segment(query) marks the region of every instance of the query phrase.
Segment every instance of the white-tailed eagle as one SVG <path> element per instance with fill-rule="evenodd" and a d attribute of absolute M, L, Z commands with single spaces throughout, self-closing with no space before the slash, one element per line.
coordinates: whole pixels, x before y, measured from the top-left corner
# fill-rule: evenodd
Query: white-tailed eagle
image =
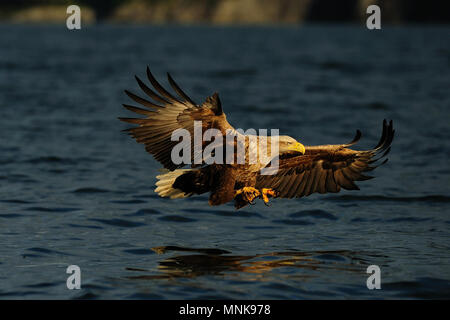
<path fill-rule="evenodd" d="M 125 130 L 164 166 L 166 171 L 158 177 L 156 192 L 162 197 L 181 198 L 210 192 L 209 205 L 220 205 L 234 200 L 236 208 L 240 208 L 260 197 L 267 205 L 269 197 L 290 198 L 298 198 L 316 193 L 337 193 L 343 188 L 349 190 L 359 190 L 355 182 L 370 179 L 365 173 L 374 169 L 377 162 L 388 154 L 394 135 L 392 122 L 383 121 L 382 136 L 377 145 L 372 149 L 363 151 L 350 149 L 361 137 L 361 133 L 358 129 L 355 138 L 350 143 L 333 145 L 305 146 L 290 136 L 264 137 L 268 151 L 276 140 L 278 153 L 267 152 L 268 157 L 257 157 L 257 161 L 250 162 L 251 155 L 259 154 L 261 136 L 245 135 L 234 129 L 228 122 L 217 93 L 209 97 L 201 104 L 195 103 L 175 82 L 168 73 L 168 81 L 175 93 L 170 93 L 158 83 L 147 66 L 147 76 L 153 88 L 152 89 L 136 76 L 137 84 L 148 97 L 144 98 L 125 90 L 126 94 L 141 107 L 123 104 L 129 110 L 144 116 L 143 118 L 120 118 L 120 120 L 139 126 Z M 209 129 L 213 129 L 222 134 L 223 141 L 218 144 L 224 151 L 230 144 L 226 138 L 233 134 L 236 139 L 231 144 L 236 156 L 230 161 L 208 163 L 202 154 L 215 139 L 200 141 L 200 148 L 192 140 L 183 152 L 189 152 L 190 159 L 197 159 L 200 152 L 200 161 L 189 163 L 179 163 L 173 160 L 172 150 L 180 142 L 173 139 L 172 134 L 179 129 L 183 129 L 194 137 L 196 124 L 200 124 L 201 136 Z M 245 162 L 237 161 L 238 149 L 242 154 Z M 237 140 L 244 137 L 243 148 L 239 149 Z M 217 144 L 212 156 L 217 156 Z M 267 171 L 262 174 L 264 167 Z"/>

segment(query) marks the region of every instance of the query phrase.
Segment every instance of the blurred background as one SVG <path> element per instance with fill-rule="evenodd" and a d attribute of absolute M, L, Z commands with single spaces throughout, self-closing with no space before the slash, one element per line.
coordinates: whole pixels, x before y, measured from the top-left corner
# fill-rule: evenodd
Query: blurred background
<path fill-rule="evenodd" d="M 393 24 L 412 23 L 449 23 L 449 16 L 448 1 L 442 0 L 427 1 L 419 0 L 283 0 L 276 1 L 270 0 L 109 0 L 85 0 L 77 1 L 55 0 L 2 0 L 0 4 L 0 20 L 19 22 L 58 22 L 65 21 L 66 17 L 65 8 L 71 4 L 77 4 L 82 8 L 83 16 L 83 22 L 91 22 L 150 23 L 159 24 L 163 23 L 192 24 L 296 24 L 308 22 L 332 21 L 337 22 L 358 22 L 365 21 L 366 17 L 365 9 L 372 4 L 378 5 L 382 11 L 383 23 Z"/>

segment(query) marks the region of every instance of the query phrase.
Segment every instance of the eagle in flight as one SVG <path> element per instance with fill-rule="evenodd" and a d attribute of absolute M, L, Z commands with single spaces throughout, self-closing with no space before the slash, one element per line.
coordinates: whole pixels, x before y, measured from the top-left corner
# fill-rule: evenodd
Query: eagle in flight
<path fill-rule="evenodd" d="M 227 120 L 217 93 L 209 97 L 201 104 L 195 103 L 177 84 L 168 73 L 168 81 L 176 95 L 168 91 L 160 85 L 147 67 L 147 77 L 153 88 L 146 85 L 139 77 L 135 76 L 139 86 L 148 97 L 143 98 L 127 90 L 124 92 L 141 107 L 123 104 L 126 109 L 144 116 L 144 118 L 118 118 L 123 121 L 137 126 L 125 130 L 164 166 L 163 173 L 157 176 L 156 191 L 161 197 L 182 198 L 209 192 L 209 205 L 220 205 L 234 200 L 236 210 L 250 204 L 254 204 L 255 199 L 260 198 L 268 205 L 269 197 L 289 198 L 307 196 L 313 193 L 337 193 L 343 188 L 349 190 L 359 190 L 355 182 L 374 178 L 363 174 L 388 161 L 377 162 L 389 153 L 394 134 L 392 122 L 383 121 L 382 135 L 377 145 L 371 150 L 358 151 L 348 148 L 358 142 L 362 134 L 358 129 L 355 137 L 350 143 L 334 145 L 305 146 L 290 136 L 267 136 L 244 134 L 232 127 Z M 172 151 L 179 142 L 172 136 L 175 131 L 182 129 L 194 136 L 196 124 L 200 124 L 201 136 L 210 128 L 223 136 L 216 135 L 214 139 L 202 139 L 199 147 L 194 145 L 196 139 L 191 139 L 182 153 L 190 153 L 190 159 L 197 159 L 200 152 L 200 161 L 189 163 L 174 161 Z M 211 154 L 225 161 L 210 162 L 202 154 L 214 141 L 215 147 Z M 224 150 L 230 146 L 234 152 L 227 162 L 216 150 Z M 276 142 L 278 149 L 276 153 L 271 151 Z M 263 144 L 269 150 L 261 152 Z M 234 139 L 226 139 L 232 135 Z M 261 143 L 264 138 L 265 144 Z"/>

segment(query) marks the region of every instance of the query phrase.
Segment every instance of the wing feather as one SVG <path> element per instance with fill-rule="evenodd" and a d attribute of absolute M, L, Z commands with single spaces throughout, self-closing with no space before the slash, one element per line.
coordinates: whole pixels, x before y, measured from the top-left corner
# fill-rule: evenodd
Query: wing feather
<path fill-rule="evenodd" d="M 167 104 L 170 102 L 168 101 L 157 94 L 152 90 L 137 76 L 135 76 L 135 78 L 139 86 L 148 96 L 154 100 L 159 102 L 163 104 Z"/>
<path fill-rule="evenodd" d="M 145 99 L 138 96 L 127 90 L 125 90 L 125 92 L 130 98 L 136 102 L 149 108 L 154 108 L 158 109 L 159 108 L 163 108 L 159 105 L 157 105 Z"/>
<path fill-rule="evenodd" d="M 301 179 L 300 184 L 297 190 L 296 195 L 298 198 L 299 196 L 299 195 L 303 194 L 306 186 L 309 179 L 310 173 L 309 171 L 305 171 L 302 178 Z"/>
<path fill-rule="evenodd" d="M 161 86 L 157 80 L 155 79 L 148 66 L 147 67 L 146 72 L 149 80 L 153 86 L 162 96 L 166 98 L 171 102 L 181 102 L 171 94 Z"/>
<path fill-rule="evenodd" d="M 167 75 L 169 83 L 176 93 L 183 99 L 189 103 L 193 105 L 197 105 L 196 104 L 188 95 L 187 96 L 184 92 L 173 79 L 169 73 L 167 73 Z"/>
<path fill-rule="evenodd" d="M 290 157 L 285 159 L 281 158 L 279 164 L 279 170 L 274 175 L 264 176 L 264 180 L 259 175 L 256 184 L 256 188 L 272 188 L 278 191 L 278 196 L 287 198 L 307 196 L 313 193 L 339 192 L 341 188 L 349 190 L 360 190 L 354 181 L 362 181 L 374 178 L 363 173 L 371 170 L 387 162 L 387 158 L 380 164 L 372 166 L 370 164 L 376 163 L 385 157 L 390 151 L 390 146 L 394 137 L 394 133 L 392 121 L 388 122 L 384 119 L 383 126 L 382 135 L 376 147 L 370 150 L 362 151 L 353 150 L 348 147 L 356 143 L 361 138 L 361 133 L 358 129 L 356 136 L 350 143 L 338 145 L 307 146 L 305 154 L 300 156 Z"/>
<path fill-rule="evenodd" d="M 194 132 L 194 121 L 201 121 L 202 127 L 202 134 L 206 129 L 213 128 L 219 129 L 223 134 L 229 129 L 234 130 L 232 126 L 227 122 L 225 114 L 223 114 L 219 96 L 215 93 L 206 99 L 202 105 L 197 105 L 178 85 L 168 73 L 169 84 L 180 98 L 177 98 L 165 89 L 155 78 L 147 66 L 147 77 L 154 89 L 154 91 L 144 83 L 139 77 L 135 77 L 138 84 L 141 89 L 152 101 L 145 99 L 125 89 L 125 93 L 134 101 L 148 109 L 146 109 L 126 104 L 122 105 L 128 110 L 144 116 L 146 118 L 118 118 L 121 120 L 138 126 L 124 130 L 132 136 L 137 142 L 145 145 L 145 149 L 151 154 L 169 170 L 173 170 L 184 166 L 187 164 L 176 164 L 171 161 L 171 150 L 179 141 L 171 141 L 172 133 L 178 129 L 184 129 L 188 131 L 193 138 Z M 194 155 L 193 139 L 191 139 L 191 161 Z M 208 144 L 205 142 L 202 149 Z"/>

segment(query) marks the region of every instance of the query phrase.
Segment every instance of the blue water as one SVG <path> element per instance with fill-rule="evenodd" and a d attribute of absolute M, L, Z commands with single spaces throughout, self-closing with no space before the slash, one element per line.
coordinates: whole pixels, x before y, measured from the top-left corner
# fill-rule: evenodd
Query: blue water
<path fill-rule="evenodd" d="M 79 31 L 69 31 L 63 26 L 0 25 L 0 297 L 4 299 L 63 299 L 82 298 L 171 299 L 222 298 L 245 299 L 333 299 L 450 298 L 450 147 L 449 108 L 450 60 L 449 27 L 399 27 L 370 31 L 363 27 L 333 25 L 272 28 L 247 28 L 88 26 Z M 364 136 L 357 148 L 372 148 L 380 138 L 382 119 L 393 119 L 396 133 L 388 163 L 374 171 L 376 179 L 360 183 L 361 190 L 289 200 L 275 199 L 270 209 L 261 203 L 236 212 L 231 204 L 209 208 L 206 196 L 175 200 L 160 199 L 153 190 L 159 164 L 136 142 L 120 131 L 128 126 L 118 121 L 117 116 L 131 116 L 120 104 L 130 102 L 122 90 L 138 91 L 133 75 L 144 76 L 146 64 L 165 85 L 165 72 L 169 70 L 178 83 L 198 102 L 218 90 L 229 122 L 237 128 L 277 128 L 307 145 L 348 142 L 359 128 Z M 66 289 L 66 267 L 78 264 L 82 275 L 82 290 Z M 368 290 L 366 268 L 373 263 L 381 268 L 381 290 Z"/>

